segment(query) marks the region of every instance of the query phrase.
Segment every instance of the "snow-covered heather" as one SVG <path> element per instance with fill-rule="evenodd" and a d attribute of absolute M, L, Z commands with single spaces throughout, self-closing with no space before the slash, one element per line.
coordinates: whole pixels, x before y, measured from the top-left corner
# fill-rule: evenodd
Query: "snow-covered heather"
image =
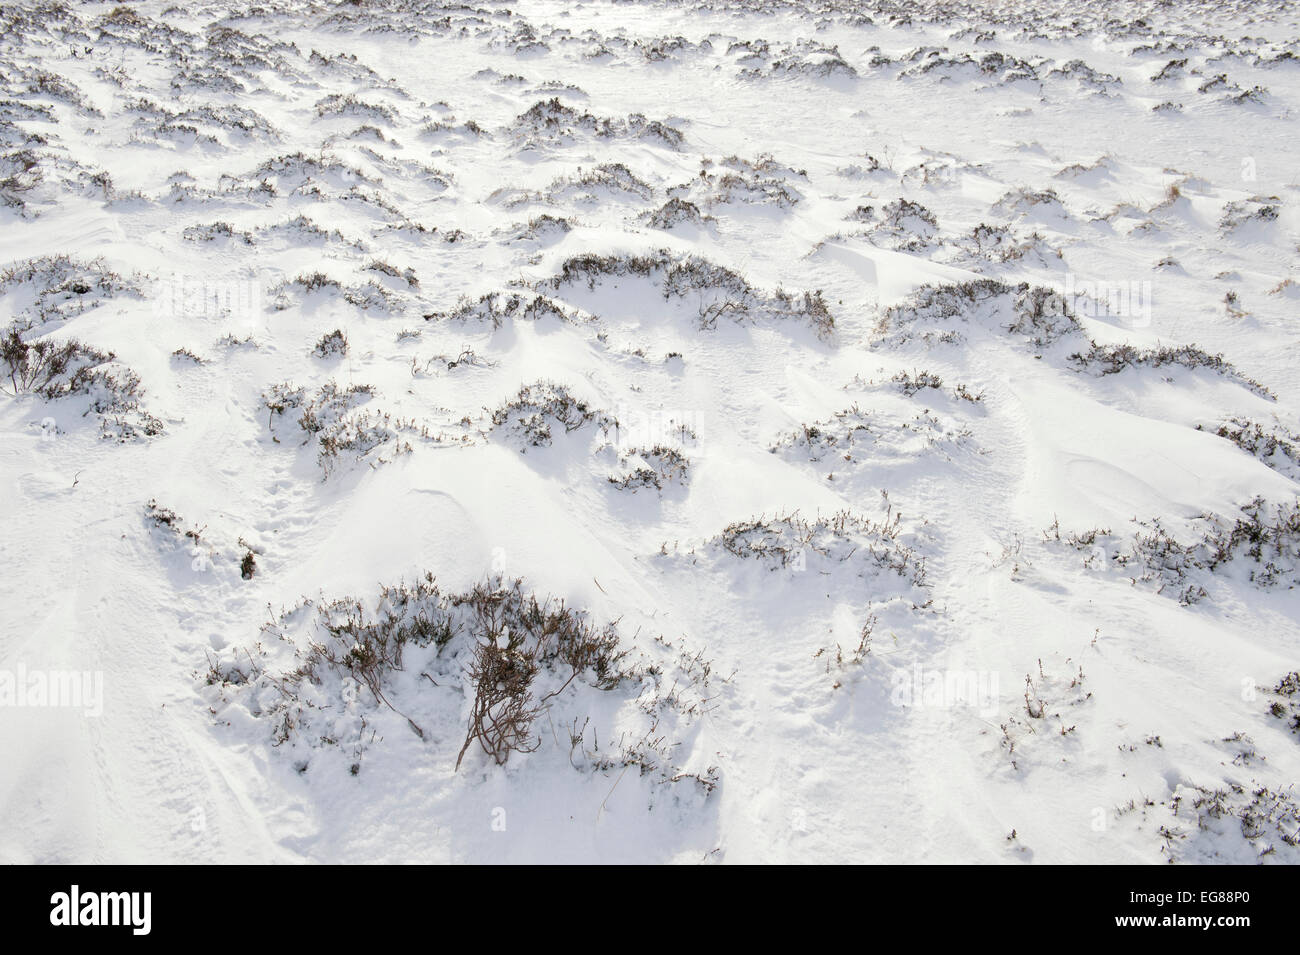
<path fill-rule="evenodd" d="M 0 17 L 0 766 L 0 862 L 410 861 L 1164 863 L 1300 862 L 1300 177 L 1300 11 L 1283 0 L 948 2 L 894 0 L 448 3 L 384 0 L 5 4 Z"/>

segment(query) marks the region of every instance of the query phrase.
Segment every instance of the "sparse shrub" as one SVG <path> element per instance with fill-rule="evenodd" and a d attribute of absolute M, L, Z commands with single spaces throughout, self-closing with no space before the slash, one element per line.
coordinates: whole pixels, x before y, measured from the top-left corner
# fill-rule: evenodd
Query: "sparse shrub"
<path fill-rule="evenodd" d="M 360 408 L 376 394 L 372 386 L 355 384 L 343 389 L 330 380 L 309 397 L 307 389 L 285 383 L 274 386 L 263 394 L 263 403 L 269 412 L 268 424 L 273 440 L 279 444 L 280 422 L 291 412 L 297 412 L 296 423 L 304 436 L 299 443 L 304 445 L 314 441 L 318 452 L 318 462 L 326 478 L 336 469 L 345 452 L 358 462 L 384 447 L 391 445 L 393 454 L 410 453 L 413 449 L 409 439 L 418 438 L 438 442 L 454 440 L 444 433 L 435 434 L 415 421 L 396 418 L 387 412 L 365 410 Z M 372 466 L 382 465 L 387 459 L 377 456 L 370 461 Z"/>
<path fill-rule="evenodd" d="M 397 121 L 396 111 L 386 105 L 361 101 L 353 94 L 330 94 L 316 103 L 317 116 L 343 116 L 362 117 L 372 120 L 378 120 L 391 124 Z"/>
<path fill-rule="evenodd" d="M 565 433 L 574 432 L 591 423 L 607 432 L 617 425 L 617 421 L 605 412 L 592 408 L 584 401 L 573 396 L 566 386 L 546 381 L 539 381 L 522 386 L 518 394 L 491 412 L 490 419 L 494 429 L 522 438 L 527 448 L 549 446 L 553 439 L 553 427 L 561 427 Z"/>
<path fill-rule="evenodd" d="M 993 209 L 1001 214 L 1009 216 L 1025 216 L 1040 209 L 1047 209 L 1057 215 L 1065 215 L 1065 208 L 1060 197 L 1053 188 L 1037 191 L 1024 187 L 1020 187 L 1007 192 L 994 204 Z"/>
<path fill-rule="evenodd" d="M 547 144 L 564 144 L 580 132 L 601 138 L 626 138 L 652 141 L 673 150 L 679 150 L 684 142 L 684 134 L 661 121 L 649 120 L 642 114 L 631 114 L 624 120 L 597 116 L 567 106 L 556 97 L 547 100 L 541 100 L 516 118 L 512 128 L 516 139 L 524 148 Z"/>
<path fill-rule="evenodd" d="M 1210 575 L 1232 573 L 1260 589 L 1300 586 L 1300 501 L 1271 504 L 1258 497 L 1240 508 L 1239 514 L 1229 517 L 1206 512 L 1192 522 L 1192 533 L 1181 540 L 1166 529 L 1160 518 L 1136 522 L 1137 528 L 1126 547 L 1107 531 L 1067 535 L 1066 542 L 1075 549 L 1106 553 L 1108 565 L 1125 571 L 1131 582 L 1154 584 L 1157 593 L 1174 592 L 1182 605 L 1189 605 L 1209 596 L 1206 586 Z"/>
<path fill-rule="evenodd" d="M 621 490 L 635 490 L 639 488 L 652 488 L 661 492 L 667 484 L 684 483 L 689 469 L 689 460 L 679 449 L 659 444 L 649 448 L 634 449 L 621 457 L 620 463 L 626 463 L 630 458 L 642 462 L 623 475 L 609 475 L 608 481 Z"/>
<path fill-rule="evenodd" d="M 460 593 L 443 593 L 430 573 L 412 583 L 384 587 L 377 601 L 345 599 L 303 603 L 272 618 L 255 648 L 233 647 L 210 660 L 205 679 L 210 695 L 222 703 L 241 702 L 266 722 L 276 744 L 296 749 L 303 767 L 318 754 L 339 750 L 338 768 L 357 775 L 368 747 L 397 745 L 400 726 L 431 748 L 451 773 L 475 746 L 495 765 L 505 764 L 513 754 L 535 751 L 551 736 L 533 729 L 543 713 L 561 719 L 567 731 L 574 708 L 597 705 L 594 695 L 615 692 L 630 684 L 618 699 L 633 706 L 619 721 L 620 731 L 598 732 L 607 741 L 630 729 L 630 742 L 618 742 L 607 756 L 575 719 L 569 734 L 573 766 L 606 772 L 632 766 L 664 783 L 697 780 L 708 793 L 716 783 L 712 767 L 703 775 L 685 772 L 672 761 L 675 744 L 664 739 L 673 722 L 701 714 L 712 667 L 699 655 L 682 654 L 677 662 L 659 662 L 623 643 L 616 623 L 598 624 L 563 601 L 529 592 L 520 580 L 488 579 Z M 457 727 L 455 715 L 468 704 L 469 719 Z M 655 644 L 680 653 L 661 637 Z M 573 761 L 580 750 L 586 766 Z"/>
<path fill-rule="evenodd" d="M 1256 421 L 1234 416 L 1224 421 L 1213 433 L 1231 442 L 1269 467 L 1294 478 L 1300 476 L 1300 437 L 1277 424 L 1265 426 Z M 1207 430 L 1201 425 L 1197 425 L 1197 430 Z"/>
<path fill-rule="evenodd" d="M 484 294 L 476 300 L 462 297 L 455 307 L 449 311 L 428 313 L 423 316 L 426 321 L 490 322 L 494 328 L 500 328 L 509 320 L 518 318 L 528 321 L 537 321 L 547 318 L 553 318 L 562 322 L 571 322 L 577 320 L 561 304 L 545 296 L 537 295 L 530 298 L 519 293 L 492 291 Z"/>
<path fill-rule="evenodd" d="M 1280 200 L 1276 196 L 1265 197 L 1257 196 L 1244 200 L 1233 200 L 1226 205 L 1219 223 L 1220 230 L 1225 234 L 1230 234 L 1250 223 L 1268 223 L 1278 220 Z"/>
<path fill-rule="evenodd" d="M 653 186 L 639 178 L 623 163 L 604 163 L 577 176 L 559 179 L 551 185 L 548 194 L 552 200 L 576 190 L 592 190 L 599 189 L 616 193 L 620 192 L 630 194 L 644 200 L 650 199 L 653 194 Z"/>
<path fill-rule="evenodd" d="M 1043 263 L 1062 258 L 1062 252 L 1050 246 L 1042 235 L 1035 231 L 1023 236 L 1019 235 L 1008 226 L 981 223 L 974 227 L 969 235 L 956 241 L 955 247 L 970 258 L 999 264 L 1022 260 L 1031 255 L 1036 255 Z"/>
<path fill-rule="evenodd" d="M 1171 820 L 1156 830 L 1163 841 L 1162 850 L 1172 860 L 1198 863 L 1257 862 L 1268 856 L 1279 856 L 1278 862 L 1300 862 L 1300 803 L 1288 792 L 1254 784 L 1248 786 L 1236 781 L 1225 781 L 1222 785 L 1205 786 L 1183 781 L 1175 785 L 1167 809 Z"/>
<path fill-rule="evenodd" d="M 925 389 L 938 389 L 942 387 L 942 378 L 927 371 L 911 372 L 902 371 L 894 375 L 891 381 L 898 385 L 899 390 L 908 397 L 912 397 Z"/>
<path fill-rule="evenodd" d="M 827 517 L 805 520 L 795 512 L 737 522 L 728 525 L 715 540 L 722 549 L 737 557 L 759 561 L 772 571 L 821 557 L 828 565 L 850 562 L 865 572 L 894 574 L 914 587 L 924 587 L 926 583 L 925 559 L 906 541 L 901 523 L 902 515 L 889 506 L 888 514 L 878 521 L 844 510 Z"/>
<path fill-rule="evenodd" d="M 313 273 L 299 275 L 293 280 L 293 284 L 298 286 L 308 292 L 312 292 L 324 289 L 341 289 L 340 283 L 323 273 L 318 271 Z"/>
<path fill-rule="evenodd" d="M 39 339 L 31 343 L 25 342 L 17 328 L 10 328 L 0 343 L 0 359 L 4 364 L 3 371 L 8 380 L 8 393 L 12 396 L 36 392 L 50 400 L 82 389 L 91 370 L 112 360 L 113 356 L 85 346 L 74 339 L 59 343 L 49 339 Z"/>
<path fill-rule="evenodd" d="M 885 239 L 890 247 L 898 251 L 919 252 L 929 248 L 938 230 L 937 220 L 930 210 L 918 203 L 900 197 L 883 207 L 881 220 L 871 233 L 873 239 Z"/>
<path fill-rule="evenodd" d="M 535 239 L 553 236 L 562 236 L 572 231 L 573 223 L 567 218 L 554 216 L 547 214 L 542 214 L 531 219 L 518 233 L 519 238 Z"/>
<path fill-rule="evenodd" d="M 1118 373 L 1132 367 L 1159 367 L 1173 365 L 1190 369 L 1207 368 L 1235 380 L 1262 397 L 1274 398 L 1272 392 L 1262 384 L 1240 373 L 1220 355 L 1211 355 L 1194 345 L 1164 346 L 1142 349 L 1128 344 L 1103 346 L 1091 341 L 1089 351 L 1072 353 L 1067 360 L 1078 370 L 1104 376 Z"/>
<path fill-rule="evenodd" d="M 665 299 L 698 295 L 698 327 L 707 330 L 714 328 L 719 318 L 726 316 L 738 322 L 763 320 L 774 321 L 792 319 L 808 323 L 823 339 L 834 335 L 835 320 L 821 291 L 794 293 L 779 288 L 771 294 L 766 294 L 750 285 L 745 278 L 732 270 L 703 258 L 675 255 L 666 249 L 649 255 L 623 256 L 578 255 L 567 259 L 549 283 L 557 290 L 568 284 L 585 283 L 590 291 L 607 279 L 633 277 L 649 280 L 657 286 Z"/>
<path fill-rule="evenodd" d="M 419 288 L 420 283 L 413 268 L 408 268 L 401 270 L 385 261 L 379 260 L 373 260 L 366 266 L 366 270 L 375 271 L 406 282 L 408 287 L 414 289 Z"/>
<path fill-rule="evenodd" d="M 879 464 L 911 460 L 918 454 L 930 451 L 945 452 L 968 445 L 973 433 L 926 410 L 908 420 L 899 420 L 863 411 L 856 403 L 827 419 L 802 426 L 778 439 L 768 450 L 773 453 L 783 453 L 787 458 L 829 463 L 845 469 L 867 462 Z"/>
<path fill-rule="evenodd" d="M 136 277 L 130 280 L 105 267 L 102 259 L 82 260 L 65 255 L 54 255 L 24 260 L 6 268 L 0 274 L 0 298 L 25 289 L 32 295 L 30 303 L 15 308 L 15 327 L 26 331 L 54 321 L 62 321 L 120 295 L 140 298 L 142 294 Z"/>
<path fill-rule="evenodd" d="M 1276 697 L 1269 705 L 1269 713 L 1276 718 L 1286 720 L 1289 728 L 1293 733 L 1300 735 L 1300 671 L 1292 671 L 1283 676 L 1272 690 L 1272 695 Z"/>
<path fill-rule="evenodd" d="M 143 393 L 139 377 L 130 370 L 115 371 L 104 367 L 114 360 L 113 354 L 101 352 L 74 339 L 62 342 L 44 339 L 26 343 L 17 328 L 12 327 L 0 339 L 0 391 L 13 397 L 31 393 L 50 401 L 82 396 L 89 399 L 88 410 L 99 414 L 102 436 L 122 441 L 157 436 L 164 431 L 163 422 L 142 408 Z"/>
<path fill-rule="evenodd" d="M 703 226 L 707 218 L 693 202 L 676 197 L 672 197 L 660 207 L 646 216 L 646 223 L 655 228 L 669 230 L 680 224 Z"/>
<path fill-rule="evenodd" d="M 254 241 L 252 235 L 246 231 L 238 230 L 228 222 L 219 221 L 203 226 L 187 226 L 182 234 L 184 239 L 197 242 L 209 242 L 219 239 L 238 241 L 245 245 L 252 245 Z"/>
<path fill-rule="evenodd" d="M 329 358 L 333 356 L 347 356 L 349 349 L 347 335 L 340 329 L 335 329 L 322 337 L 313 348 L 313 354 L 320 358 Z"/>

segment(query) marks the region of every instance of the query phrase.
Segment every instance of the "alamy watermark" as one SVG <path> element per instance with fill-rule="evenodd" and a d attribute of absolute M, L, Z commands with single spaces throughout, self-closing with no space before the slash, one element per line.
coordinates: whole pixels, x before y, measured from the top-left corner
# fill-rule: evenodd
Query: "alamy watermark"
<path fill-rule="evenodd" d="M 68 892 L 56 892 L 51 897 L 50 924 L 54 926 L 129 926 L 135 936 L 150 935 L 152 894 L 148 891 L 116 892 L 84 892 L 74 883 Z"/>
<path fill-rule="evenodd" d="M 1067 273 L 1063 285 L 1057 285 L 1057 291 L 1067 308 L 1076 316 L 1092 318 L 1110 317 L 1119 318 L 1128 326 L 1134 328 L 1146 328 L 1152 324 L 1153 286 L 1152 280 L 1080 280 L 1072 273 Z"/>
<path fill-rule="evenodd" d="M 997 671 L 975 670 L 927 669 L 916 664 L 910 669 L 899 669 L 893 675 L 890 702 L 896 706 L 909 706 L 919 708 L 943 708 L 966 707 L 977 709 L 981 716 L 992 716 L 999 711 L 999 675 Z"/>
<path fill-rule="evenodd" d="M 697 437 L 698 413 L 691 409 L 668 409 L 648 410 L 632 406 L 619 406 L 614 412 L 618 425 L 616 431 L 616 446 L 621 451 L 649 449 L 662 446 L 679 446 Z"/>
<path fill-rule="evenodd" d="M 81 709 L 86 717 L 97 718 L 103 714 L 103 671 L 30 670 L 23 664 L 19 664 L 15 670 L 0 670 L 0 708 L 60 708 Z"/>
<path fill-rule="evenodd" d="M 251 322 L 263 313 L 265 281 L 262 277 L 247 279 L 216 279 L 176 273 L 169 278 L 158 279 L 153 283 L 150 296 L 153 312 L 156 317 L 175 318 L 229 318 L 236 321 Z"/>

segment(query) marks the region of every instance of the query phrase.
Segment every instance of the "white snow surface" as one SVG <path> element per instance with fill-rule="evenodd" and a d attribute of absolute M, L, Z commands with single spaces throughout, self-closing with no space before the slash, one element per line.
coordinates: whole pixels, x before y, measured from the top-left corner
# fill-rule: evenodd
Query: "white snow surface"
<path fill-rule="evenodd" d="M 0 46 L 0 501 L 0 862 L 557 862 L 1292 863 L 1300 860 L 1300 517 L 1300 179 L 1300 11 L 1279 2 L 409 2 L 6 4 Z M 476 653 L 535 671 L 524 702 L 537 710 L 517 749 L 497 759 L 472 738 Z M 548 625 L 474 614 L 473 588 L 481 611 L 533 595 L 553 616 L 617 643 L 571 666 Z M 32 688 L 69 672 L 101 680 L 100 706 L 52 706 Z M 67 367 L 40 366 L 62 344 Z"/>

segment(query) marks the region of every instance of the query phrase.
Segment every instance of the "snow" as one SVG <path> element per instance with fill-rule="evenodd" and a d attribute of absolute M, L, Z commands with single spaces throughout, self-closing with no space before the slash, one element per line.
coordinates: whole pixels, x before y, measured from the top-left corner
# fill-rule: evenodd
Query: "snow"
<path fill-rule="evenodd" d="M 1295 328 L 1300 15 L 1285 2 L 925 3 L 609 2 L 166 4 L 7 5 L 0 49 L 0 321 L 13 347 L 81 341 L 68 372 L 22 389 L 0 362 L 0 567 L 0 676 L 80 673 L 102 680 L 102 711 L 0 695 L 0 860 L 7 862 L 624 862 L 1293 863 L 1300 860 L 1300 629 L 1300 365 Z M 508 759 L 473 731 L 476 712 L 500 720 L 521 678 L 536 716 Z"/>

